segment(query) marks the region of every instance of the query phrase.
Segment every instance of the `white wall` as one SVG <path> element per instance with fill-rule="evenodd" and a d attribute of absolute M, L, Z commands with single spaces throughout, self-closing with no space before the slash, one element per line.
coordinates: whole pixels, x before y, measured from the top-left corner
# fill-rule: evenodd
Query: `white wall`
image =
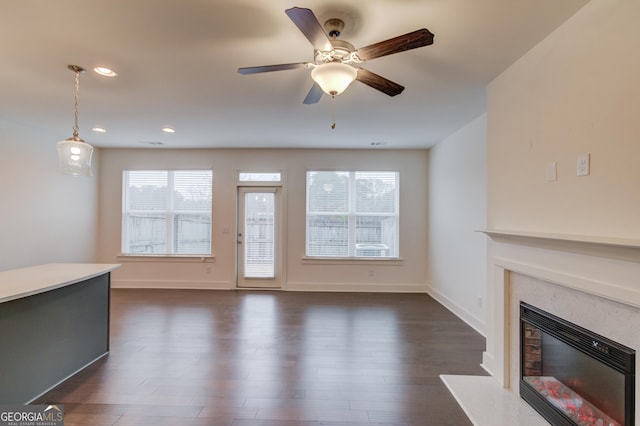
<path fill-rule="evenodd" d="M 441 142 L 430 150 L 429 183 L 429 226 L 428 230 L 429 258 L 428 292 L 434 297 L 481 333 L 485 333 L 486 267 L 486 236 L 475 231 L 486 228 L 486 116 L 484 114 Z"/>
<path fill-rule="evenodd" d="M 122 268 L 113 273 L 113 286 L 187 288 L 213 288 L 226 289 L 235 287 L 236 211 L 236 182 L 238 170 L 251 171 L 281 170 L 285 176 L 286 251 L 284 257 L 285 289 L 294 290 L 357 291 L 395 291 L 424 292 L 426 287 L 426 270 L 427 198 L 426 191 L 428 156 L 427 150 L 242 150 L 222 149 L 200 150 L 105 149 L 101 156 L 100 232 L 99 260 L 106 263 L 123 262 Z M 402 261 L 369 261 L 363 262 L 345 261 L 305 261 L 305 172 L 310 169 L 396 170 L 400 172 L 400 254 Z M 120 251 L 122 170 L 137 168 L 212 168 L 214 172 L 213 207 L 213 242 L 215 263 L 163 261 L 124 262 L 116 257 Z M 223 233 L 224 228 L 230 228 L 230 233 Z"/>
<path fill-rule="evenodd" d="M 65 176 L 57 171 L 57 157 L 55 137 L 0 120 L 0 271 L 46 263 L 65 262 L 94 262 L 96 257 L 97 207 L 98 182 L 96 177 L 89 178 Z M 26 138 L 25 134 L 38 136 Z"/>
<path fill-rule="evenodd" d="M 573 17 L 491 83 L 488 89 L 488 224 L 491 229 L 529 231 L 640 239 L 640 104 L 640 0 L 592 0 Z M 591 176 L 576 177 L 577 155 L 591 153 Z M 558 161 L 558 177 L 556 182 L 546 182 L 546 163 Z"/>
<path fill-rule="evenodd" d="M 492 82 L 488 88 L 487 127 L 488 185 L 488 228 L 527 233 L 553 233 L 640 240 L 640 168 L 636 164 L 640 154 L 640 49 L 640 0 L 591 0 L 586 6 Z M 508 296 L 508 278 L 496 264 L 510 258 L 515 258 L 508 270 L 518 270 L 532 261 L 532 250 L 491 241 L 488 248 L 489 266 L 487 351 L 483 363 L 500 378 L 505 365 L 504 336 L 508 324 L 504 316 L 504 303 Z M 587 282 L 594 280 L 615 287 L 622 273 L 603 269 L 594 262 L 581 261 L 574 256 L 555 249 L 548 255 L 574 279 Z M 591 153 L 591 175 L 584 177 L 576 177 L 576 159 L 580 153 Z M 546 181 L 547 162 L 558 161 L 558 176 L 555 182 Z M 537 270 L 551 274 L 556 268 L 543 260 Z M 625 268 L 635 272 L 638 266 L 635 262 Z M 607 265 L 612 262 L 604 257 L 598 261 Z M 612 272 L 605 278 L 603 272 Z"/>

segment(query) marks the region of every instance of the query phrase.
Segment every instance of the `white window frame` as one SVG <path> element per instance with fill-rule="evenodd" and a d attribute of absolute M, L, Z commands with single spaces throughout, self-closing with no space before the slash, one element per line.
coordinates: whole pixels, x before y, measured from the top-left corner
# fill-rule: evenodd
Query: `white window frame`
<path fill-rule="evenodd" d="M 342 259 L 351 260 L 396 260 L 400 259 L 399 255 L 400 214 L 399 210 L 400 178 L 400 173 L 397 171 L 381 170 L 319 170 L 307 170 L 305 176 L 306 180 L 305 184 L 306 200 L 305 223 L 305 259 L 329 259 L 338 260 Z M 360 213 L 356 212 L 356 185 L 357 181 L 356 176 L 357 173 L 395 173 L 396 177 L 396 195 L 395 200 L 394 213 L 371 213 L 373 212 Z M 309 173 L 315 173 L 318 172 L 349 173 L 348 212 L 319 212 L 313 213 L 309 211 L 310 202 L 309 191 Z M 347 234 L 347 250 L 348 252 L 346 256 L 322 256 L 309 254 L 309 214 L 316 216 L 337 214 L 346 216 L 348 229 Z M 395 217 L 395 226 L 396 228 L 395 239 L 396 252 L 392 255 L 382 256 L 357 256 L 356 232 L 357 218 L 371 216 L 379 217 L 384 216 L 391 217 Z"/>
<path fill-rule="evenodd" d="M 237 186 L 281 186 L 283 183 L 283 172 L 280 170 L 255 171 L 257 170 L 239 170 L 237 173 Z"/>
<path fill-rule="evenodd" d="M 196 258 L 202 260 L 206 258 L 212 258 L 213 232 L 213 211 L 212 207 L 213 197 L 213 171 L 210 169 L 199 169 L 195 170 L 183 169 L 131 169 L 129 170 L 123 170 L 122 189 L 122 216 L 121 251 L 120 256 L 125 257 L 145 257 L 143 258 L 157 257 Z M 197 172 L 206 171 L 211 173 L 211 184 L 212 198 L 210 207 L 208 213 L 210 218 L 209 229 L 209 238 L 210 242 L 207 253 L 182 254 L 174 252 L 175 248 L 173 244 L 174 238 L 174 226 L 168 226 L 173 223 L 175 217 L 181 214 L 197 213 L 201 215 L 202 211 L 186 210 L 174 209 L 175 205 L 174 193 L 172 189 L 174 186 L 174 172 L 186 172 L 192 171 Z M 129 172 L 166 172 L 168 175 L 167 187 L 169 197 L 167 210 L 127 210 L 128 201 Z M 127 247 L 128 237 L 128 222 L 131 214 L 145 214 L 166 215 L 166 235 L 167 253 L 160 253 L 130 252 Z"/>

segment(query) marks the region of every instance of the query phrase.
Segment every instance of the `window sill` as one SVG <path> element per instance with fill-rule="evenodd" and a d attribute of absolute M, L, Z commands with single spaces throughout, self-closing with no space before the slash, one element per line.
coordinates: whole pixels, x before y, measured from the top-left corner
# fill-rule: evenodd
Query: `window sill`
<path fill-rule="evenodd" d="M 302 259 L 302 264 L 329 265 L 362 265 L 395 266 L 400 266 L 404 264 L 404 259 L 400 258 L 389 258 L 367 257 L 353 257 L 339 258 L 317 257 L 310 257 L 304 256 Z"/>
<path fill-rule="evenodd" d="M 125 255 L 121 254 L 117 256 L 117 261 L 125 263 L 128 262 L 166 262 L 189 263 L 215 263 L 215 256 L 211 255 L 204 256 L 182 255 Z"/>

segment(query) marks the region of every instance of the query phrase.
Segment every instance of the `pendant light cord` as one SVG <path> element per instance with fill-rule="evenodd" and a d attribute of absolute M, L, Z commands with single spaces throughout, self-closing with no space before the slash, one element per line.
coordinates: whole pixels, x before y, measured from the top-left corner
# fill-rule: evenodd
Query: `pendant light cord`
<path fill-rule="evenodd" d="M 79 86 L 79 79 L 80 73 L 84 73 L 85 69 L 77 65 L 68 65 L 67 68 L 75 73 L 75 87 L 74 110 L 74 118 L 73 135 L 70 139 L 72 140 L 84 142 L 83 140 L 79 138 L 78 131 L 79 133 L 78 118 L 78 108 Z"/>
<path fill-rule="evenodd" d="M 75 70 L 75 88 L 74 111 L 74 116 L 73 137 L 75 141 L 79 138 L 78 134 L 79 130 L 78 121 L 78 111 L 79 77 L 80 73 L 79 70 Z"/>

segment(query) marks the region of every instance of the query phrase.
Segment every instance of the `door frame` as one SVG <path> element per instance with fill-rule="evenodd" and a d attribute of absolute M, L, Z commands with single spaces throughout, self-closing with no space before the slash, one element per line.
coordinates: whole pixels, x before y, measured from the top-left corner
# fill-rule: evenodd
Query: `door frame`
<path fill-rule="evenodd" d="M 285 212 L 285 193 L 283 185 L 279 182 L 238 182 L 236 193 L 236 232 L 235 239 L 236 243 L 235 254 L 236 265 L 235 284 L 235 289 L 283 289 L 285 282 L 286 260 L 286 230 L 284 224 L 286 223 Z M 240 251 L 244 249 L 244 245 L 239 243 L 240 233 L 244 231 L 244 225 L 241 221 L 244 217 L 244 212 L 240 211 L 244 204 L 244 200 L 242 198 L 246 192 L 253 191 L 259 192 L 261 189 L 265 192 L 274 193 L 275 226 L 274 233 L 275 244 L 274 257 L 274 278 L 263 279 L 259 278 L 252 278 L 246 279 L 242 276 L 243 272 L 242 257 Z"/>

